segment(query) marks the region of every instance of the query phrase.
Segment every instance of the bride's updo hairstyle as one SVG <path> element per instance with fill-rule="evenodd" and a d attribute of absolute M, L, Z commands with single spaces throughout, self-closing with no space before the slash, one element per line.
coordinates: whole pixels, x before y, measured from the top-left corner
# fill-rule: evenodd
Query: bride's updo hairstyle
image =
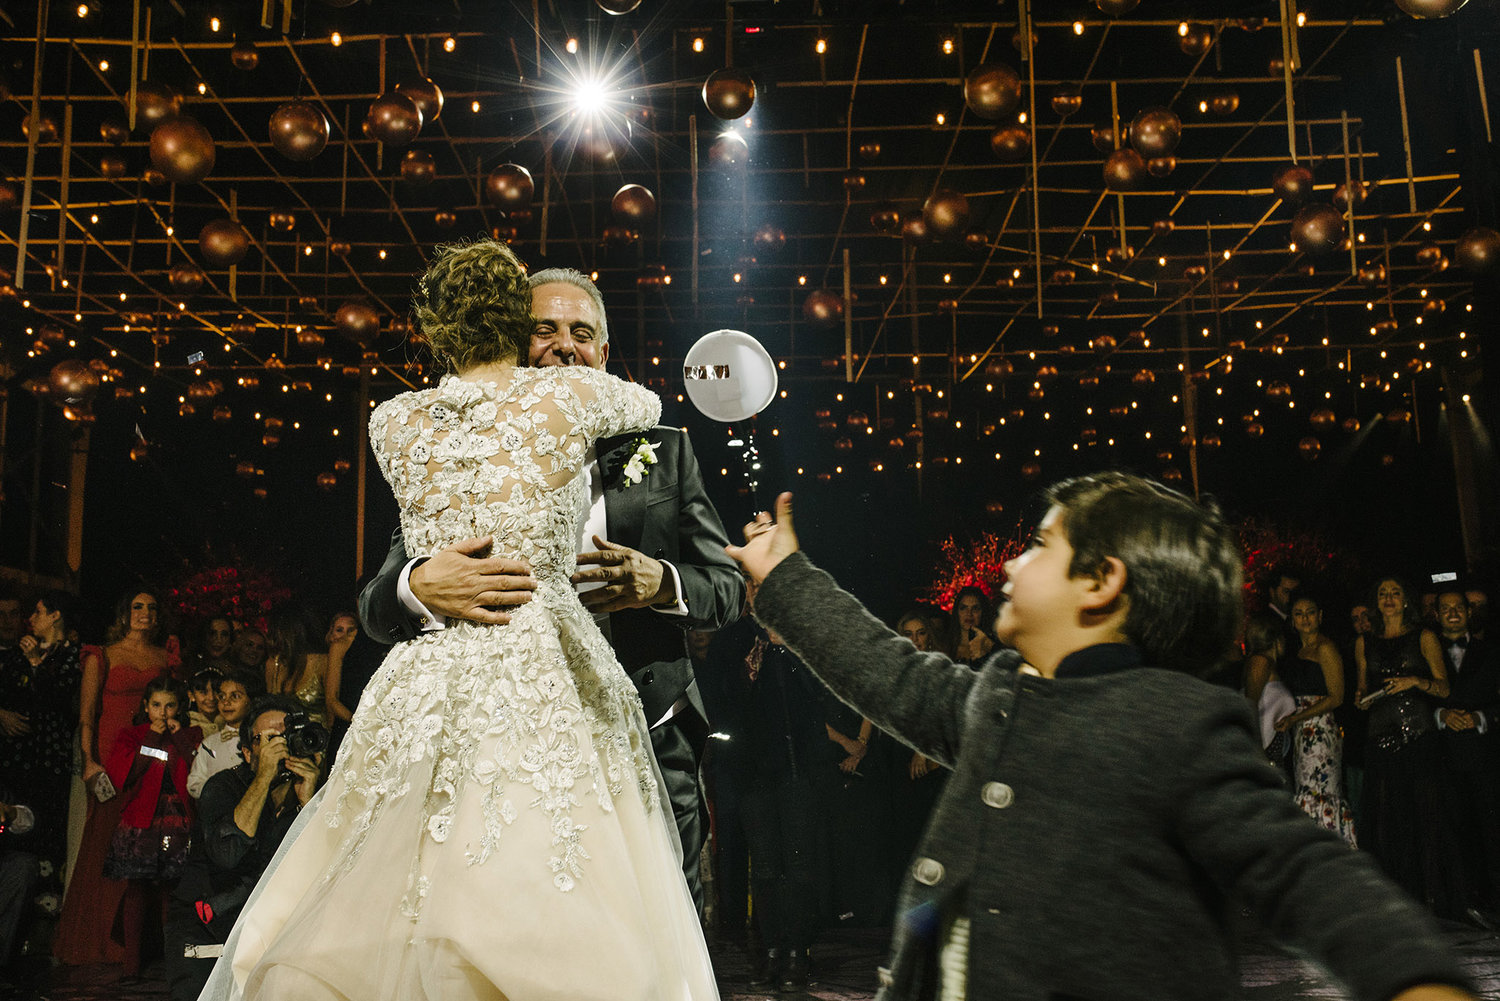
<path fill-rule="evenodd" d="M 414 302 L 414 314 L 438 364 L 450 371 L 459 372 L 487 363 L 525 360 L 533 330 L 532 297 L 523 265 L 507 245 L 488 238 L 470 242 L 438 246 L 427 272 L 422 276 Z"/>

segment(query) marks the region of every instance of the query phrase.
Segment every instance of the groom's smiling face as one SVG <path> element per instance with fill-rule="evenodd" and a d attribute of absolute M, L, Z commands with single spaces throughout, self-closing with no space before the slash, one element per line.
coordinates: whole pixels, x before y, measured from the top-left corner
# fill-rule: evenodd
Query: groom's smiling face
<path fill-rule="evenodd" d="M 584 365 L 603 370 L 608 357 L 609 344 L 598 337 L 599 322 L 594 302 L 584 290 L 566 282 L 553 282 L 540 285 L 533 289 L 533 312 L 536 322 L 530 345 L 528 364 L 535 366 Z"/>

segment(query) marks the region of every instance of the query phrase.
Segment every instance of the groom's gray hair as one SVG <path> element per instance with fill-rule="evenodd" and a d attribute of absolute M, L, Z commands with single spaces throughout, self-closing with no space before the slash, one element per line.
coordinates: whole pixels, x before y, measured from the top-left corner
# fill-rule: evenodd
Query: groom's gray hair
<path fill-rule="evenodd" d="M 602 295 L 592 280 L 586 275 L 572 268 L 560 267 L 552 267 L 527 275 L 528 286 L 533 290 L 542 285 L 552 283 L 562 283 L 574 286 L 585 292 L 593 303 L 598 321 L 596 333 L 599 344 L 608 342 L 607 318 Z"/>

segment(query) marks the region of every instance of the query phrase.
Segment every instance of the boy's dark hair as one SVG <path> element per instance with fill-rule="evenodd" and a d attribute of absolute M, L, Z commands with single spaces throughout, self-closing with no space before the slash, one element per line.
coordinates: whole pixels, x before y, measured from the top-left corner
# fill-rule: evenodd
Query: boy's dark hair
<path fill-rule="evenodd" d="M 1046 501 L 1062 510 L 1062 527 L 1074 552 L 1069 571 L 1072 576 L 1098 577 L 1109 556 L 1121 560 L 1127 572 L 1123 592 L 1130 602 L 1123 630 L 1128 640 L 1140 650 L 1147 665 L 1199 674 L 1213 667 L 1228 654 L 1241 618 L 1242 559 L 1234 531 L 1226 524 L 1215 501 L 1199 503 L 1178 492 L 1139 477 L 1114 471 L 1062 481 L 1047 490 Z"/>
<path fill-rule="evenodd" d="M 239 747 L 246 748 L 251 747 L 254 734 L 253 726 L 256 720 L 266 712 L 277 710 L 290 714 L 305 710 L 305 706 L 291 696 L 278 694 L 265 694 L 255 698 L 239 727 Z"/>
<path fill-rule="evenodd" d="M 220 684 L 227 681 L 239 684 L 244 688 L 247 696 L 251 701 L 266 695 L 263 675 L 253 672 L 240 669 L 231 669 L 223 672 L 220 679 Z"/>
<path fill-rule="evenodd" d="M 76 629 L 79 624 L 79 600 L 67 592 L 53 589 L 44 591 L 38 596 L 38 600 L 48 612 L 61 613 L 60 625 L 65 636 L 70 629 Z"/>

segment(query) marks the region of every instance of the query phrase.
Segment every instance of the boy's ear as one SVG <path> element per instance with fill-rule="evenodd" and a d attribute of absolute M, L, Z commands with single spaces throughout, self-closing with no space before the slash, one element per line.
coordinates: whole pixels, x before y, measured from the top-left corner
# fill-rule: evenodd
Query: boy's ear
<path fill-rule="evenodd" d="M 1121 596 L 1127 579 L 1127 569 L 1121 560 L 1116 557 L 1109 556 L 1104 558 L 1091 580 L 1083 598 L 1083 608 L 1091 610 L 1096 610 L 1106 608 L 1114 604 Z"/>

